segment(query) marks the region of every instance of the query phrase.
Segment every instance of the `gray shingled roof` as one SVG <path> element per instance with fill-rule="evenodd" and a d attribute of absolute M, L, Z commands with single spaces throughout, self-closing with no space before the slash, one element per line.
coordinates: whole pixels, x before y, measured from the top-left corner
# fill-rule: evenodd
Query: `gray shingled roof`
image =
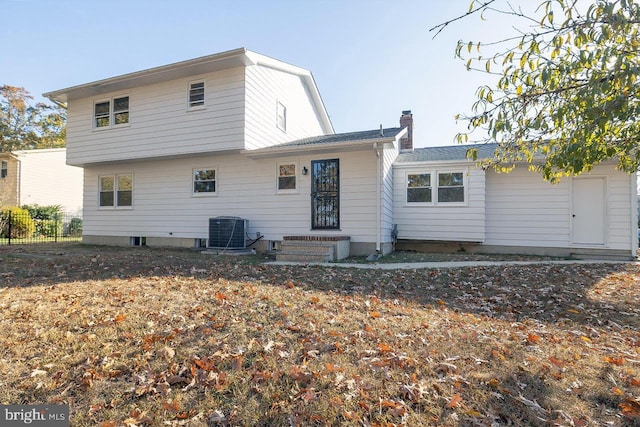
<path fill-rule="evenodd" d="M 480 144 L 476 145 L 460 145 L 417 148 L 410 152 L 401 153 L 395 162 L 401 163 L 416 162 L 439 161 L 448 161 L 463 160 L 467 159 L 466 153 L 469 148 L 478 148 L 478 159 L 493 157 L 497 144 Z"/>
<path fill-rule="evenodd" d="M 320 144 L 328 144 L 346 142 L 354 142 L 367 140 L 395 138 L 398 133 L 404 128 L 387 128 L 382 130 L 382 136 L 379 129 L 366 131 L 343 133 L 328 135 L 323 135 L 296 140 L 270 147 L 271 148 L 306 146 Z"/>

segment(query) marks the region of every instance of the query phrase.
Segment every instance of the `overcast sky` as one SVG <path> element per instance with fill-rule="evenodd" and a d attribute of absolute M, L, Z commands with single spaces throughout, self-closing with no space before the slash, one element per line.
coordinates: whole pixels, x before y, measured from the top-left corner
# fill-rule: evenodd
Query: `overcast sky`
<path fill-rule="evenodd" d="M 453 58 L 457 40 L 491 40 L 500 24 L 497 18 L 483 21 L 478 17 L 471 17 L 451 25 L 434 39 L 428 28 L 467 11 L 471 0 L 316 0 L 236 0 L 230 1 L 176 0 L 0 0 L 0 45 L 0 84 L 24 87 L 34 95 L 162 65 L 242 47 L 311 70 L 337 133 L 397 126 L 402 109 L 413 110 L 415 127 L 415 146 L 453 145 L 455 134 L 464 127 L 455 125 L 454 114 L 469 111 L 482 76 L 466 71 L 463 61 Z"/>

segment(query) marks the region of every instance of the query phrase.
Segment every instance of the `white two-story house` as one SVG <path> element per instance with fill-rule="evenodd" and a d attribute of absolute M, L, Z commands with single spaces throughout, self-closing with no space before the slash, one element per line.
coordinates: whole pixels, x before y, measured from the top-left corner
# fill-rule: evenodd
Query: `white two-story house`
<path fill-rule="evenodd" d="M 335 134 L 311 72 L 243 48 L 50 92 L 44 96 L 68 107 L 67 164 L 84 168 L 83 242 L 95 244 L 236 248 L 247 244 L 260 250 L 280 250 L 285 241 L 317 241 L 342 242 L 333 259 L 352 254 L 390 253 L 396 244 L 413 247 L 435 242 L 447 242 L 450 247 L 491 252 L 567 254 L 607 254 L 629 258 L 635 256 L 636 243 L 635 177 L 616 171 L 612 165 L 598 166 L 589 177 L 575 177 L 553 186 L 521 167 L 508 176 L 482 170 L 465 157 L 465 146 L 413 149 L 412 112 L 403 111 L 399 127 Z M 490 156 L 491 146 L 482 150 Z"/>

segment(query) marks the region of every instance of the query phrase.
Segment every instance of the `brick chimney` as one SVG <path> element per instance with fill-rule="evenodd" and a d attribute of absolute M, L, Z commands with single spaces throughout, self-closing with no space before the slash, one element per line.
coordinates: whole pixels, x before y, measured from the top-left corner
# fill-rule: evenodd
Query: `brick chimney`
<path fill-rule="evenodd" d="M 413 119 L 412 115 L 411 110 L 403 110 L 400 119 L 400 128 L 407 128 L 407 135 L 403 137 L 400 141 L 400 150 L 413 150 Z"/>

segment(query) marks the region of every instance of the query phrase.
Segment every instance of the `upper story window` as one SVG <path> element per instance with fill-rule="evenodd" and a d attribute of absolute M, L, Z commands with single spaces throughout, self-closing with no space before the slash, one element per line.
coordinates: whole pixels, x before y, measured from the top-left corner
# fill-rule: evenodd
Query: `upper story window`
<path fill-rule="evenodd" d="M 420 173 L 418 174 L 407 174 L 407 202 L 416 203 L 428 203 L 432 202 L 431 173 Z"/>
<path fill-rule="evenodd" d="M 99 179 L 99 207 L 112 207 L 116 208 L 121 207 L 132 207 L 132 198 L 133 182 L 131 174 L 120 174 L 118 175 L 101 176 Z"/>
<path fill-rule="evenodd" d="M 195 109 L 204 106 L 205 98 L 205 92 L 204 81 L 198 81 L 189 83 L 188 100 L 188 109 Z"/>
<path fill-rule="evenodd" d="M 0 170 L 0 178 L 6 178 L 8 174 L 8 165 L 6 161 L 2 161 L 1 163 Z"/>
<path fill-rule="evenodd" d="M 279 192 L 284 191 L 284 192 L 296 190 L 296 163 L 278 163 L 278 172 L 277 189 Z"/>
<path fill-rule="evenodd" d="M 281 102 L 277 102 L 277 108 L 276 121 L 277 127 L 283 131 L 286 131 L 286 108 Z"/>
<path fill-rule="evenodd" d="M 102 100 L 94 104 L 94 128 L 105 128 L 129 123 L 129 96 L 124 96 L 122 97 L 118 97 L 107 100 Z"/>
<path fill-rule="evenodd" d="M 426 203 L 435 205 L 456 204 L 462 204 L 466 202 L 465 187 L 465 172 L 461 171 L 426 171 L 415 173 L 407 173 L 407 193 L 406 199 L 407 203 Z"/>
<path fill-rule="evenodd" d="M 205 169 L 193 169 L 193 193 L 196 194 L 203 194 L 201 195 L 210 194 L 211 195 L 216 194 L 216 168 L 209 168 Z"/>

